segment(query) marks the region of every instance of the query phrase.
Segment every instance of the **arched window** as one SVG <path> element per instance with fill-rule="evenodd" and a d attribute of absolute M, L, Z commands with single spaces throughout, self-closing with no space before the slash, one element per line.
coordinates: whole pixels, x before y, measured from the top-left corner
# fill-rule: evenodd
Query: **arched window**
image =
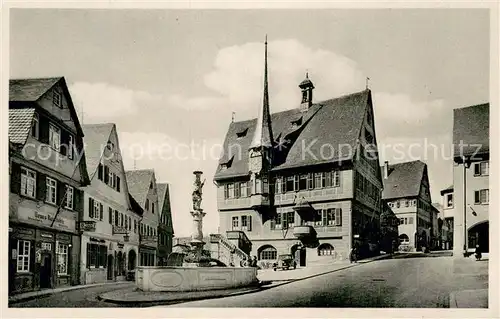
<path fill-rule="evenodd" d="M 258 255 L 260 261 L 261 260 L 273 260 L 277 259 L 277 249 L 272 246 L 268 245 L 260 247 Z"/>
<path fill-rule="evenodd" d="M 325 244 L 321 244 L 318 248 L 318 256 L 322 256 L 333 255 L 334 253 L 334 247 L 331 245 L 327 243 L 323 243 Z"/>
<path fill-rule="evenodd" d="M 409 243 L 409 239 L 408 235 L 404 234 L 401 234 L 399 237 L 400 243 L 403 244 L 407 244 Z"/>

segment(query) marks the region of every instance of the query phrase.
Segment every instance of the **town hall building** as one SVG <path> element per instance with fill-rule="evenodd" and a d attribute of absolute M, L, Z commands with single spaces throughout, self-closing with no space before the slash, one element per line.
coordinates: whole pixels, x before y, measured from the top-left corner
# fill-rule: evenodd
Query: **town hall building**
<path fill-rule="evenodd" d="M 225 138 L 224 152 L 219 161 L 214 180 L 218 186 L 217 198 L 221 234 L 233 234 L 239 231 L 241 239 L 248 238 L 251 243 L 251 255 L 256 256 L 263 267 L 270 264 L 283 254 L 293 254 L 298 267 L 347 258 L 351 248 L 358 246 L 361 257 L 376 254 L 380 225 L 382 179 L 379 164 L 372 97 L 370 89 L 323 101 L 313 100 L 314 86 L 308 75 L 299 85 L 303 99 L 286 111 L 271 114 L 267 78 L 267 41 L 266 43 L 263 104 L 256 119 L 231 123 Z"/>

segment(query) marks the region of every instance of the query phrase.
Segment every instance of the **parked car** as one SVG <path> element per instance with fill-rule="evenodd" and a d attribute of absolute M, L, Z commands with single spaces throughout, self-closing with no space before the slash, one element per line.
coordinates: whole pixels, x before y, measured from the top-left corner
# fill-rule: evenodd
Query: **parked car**
<path fill-rule="evenodd" d="M 291 269 L 291 268 L 296 269 L 296 262 L 292 255 L 290 254 L 279 255 L 277 262 L 273 264 L 273 270 L 275 271 L 278 269 L 286 270 Z"/>

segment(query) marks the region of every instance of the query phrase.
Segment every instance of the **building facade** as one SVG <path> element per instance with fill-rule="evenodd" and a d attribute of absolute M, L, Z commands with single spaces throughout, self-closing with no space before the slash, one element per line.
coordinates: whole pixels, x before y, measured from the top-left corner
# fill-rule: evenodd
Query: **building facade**
<path fill-rule="evenodd" d="M 263 267 L 272 264 L 281 254 L 292 254 L 300 266 L 347 258 L 350 250 L 356 244 L 363 255 L 376 252 L 375 244 L 378 239 L 382 181 L 379 169 L 371 92 L 368 90 L 317 103 L 313 102 L 313 84 L 308 77 L 298 86 L 302 92 L 302 100 L 295 108 L 270 115 L 267 79 L 267 43 L 264 82 L 264 101 L 257 119 L 231 123 L 224 142 L 224 153 L 220 159 L 214 179 L 218 188 L 217 197 L 221 232 L 229 236 L 237 236 L 243 243 L 247 237 L 251 242 L 251 254 L 257 257 Z"/>
<path fill-rule="evenodd" d="M 394 212 L 400 221 L 399 230 L 400 250 L 418 251 L 424 248 L 430 248 L 432 243 L 433 223 L 433 210 L 431 202 L 430 189 L 426 164 L 420 161 L 407 162 L 390 165 L 387 161 L 382 168 L 384 181 L 383 199 Z"/>
<path fill-rule="evenodd" d="M 138 224 L 142 216 L 142 210 L 129 193 L 115 124 L 83 125 L 87 170 L 90 176 L 91 184 L 83 188 L 85 196 L 82 220 L 85 227 L 82 232 L 80 266 L 81 282 L 87 284 L 118 280 L 125 280 L 127 273 L 133 271 L 138 264 L 139 240 Z"/>
<path fill-rule="evenodd" d="M 149 169 L 143 170 L 134 170 L 126 172 L 126 178 L 130 193 L 134 199 L 140 206 L 143 210 L 143 214 L 138 224 L 139 238 L 139 266 L 153 266 L 157 265 L 158 237 L 159 216 L 161 212 L 158 205 L 158 193 L 155 175 L 153 170 Z"/>
<path fill-rule="evenodd" d="M 489 252 L 489 158 L 489 103 L 487 103 L 454 110 L 453 141 L 454 145 L 453 192 L 455 199 L 453 241 L 454 241 L 453 249 L 454 255 L 459 256 L 466 251 L 473 252 L 477 244 L 483 252 Z"/>
<path fill-rule="evenodd" d="M 172 247 L 174 231 L 173 227 L 171 210 L 170 199 L 170 185 L 166 183 L 157 183 L 158 197 L 159 211 L 158 240 L 158 265 L 163 266 L 167 266 L 167 260 L 169 255 L 172 251 Z"/>
<path fill-rule="evenodd" d="M 449 250 L 453 250 L 454 244 L 453 246 L 454 218 L 456 214 L 455 209 L 455 200 L 454 196 L 453 185 L 452 185 L 440 191 L 442 198 L 442 218 L 443 222 L 442 231 L 442 249 Z"/>
<path fill-rule="evenodd" d="M 83 132 L 64 78 L 45 78 L 41 79 L 31 79 L 11 80 L 9 84 L 9 149 L 10 171 L 9 216 L 9 294 L 79 284 L 80 242 L 79 219 L 83 211 L 83 192 L 78 188 L 89 183 L 83 152 Z"/>

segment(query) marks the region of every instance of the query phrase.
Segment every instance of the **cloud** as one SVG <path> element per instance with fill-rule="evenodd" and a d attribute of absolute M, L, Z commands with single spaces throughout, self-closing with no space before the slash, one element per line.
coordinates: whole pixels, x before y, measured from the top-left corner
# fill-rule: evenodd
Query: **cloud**
<path fill-rule="evenodd" d="M 136 91 L 105 83 L 98 83 L 76 82 L 69 86 L 72 98 L 78 113 L 81 117 L 83 113 L 85 123 L 112 119 L 118 115 L 125 116 L 135 114 L 143 102 L 158 100 L 160 97 L 149 93 L 145 91 Z"/>
<path fill-rule="evenodd" d="M 448 131 L 451 127 L 451 109 L 445 105 L 444 100 L 416 101 L 406 94 L 393 94 L 382 92 L 375 92 L 373 95 L 373 101 L 377 133 L 377 138 L 396 137 L 425 138 Z"/>
<path fill-rule="evenodd" d="M 304 79 L 307 70 L 316 87 L 316 96 L 318 100 L 331 98 L 331 97 L 362 90 L 364 86 L 364 78 L 363 74 L 355 62 L 344 56 L 328 51 L 310 48 L 294 39 L 270 41 L 268 47 L 269 91 L 271 108 L 274 112 L 297 107 L 300 102 L 300 90 L 297 85 Z M 234 110 L 242 110 L 250 107 L 255 111 L 262 101 L 264 66 L 264 45 L 260 43 L 247 43 L 242 45 L 224 48 L 219 51 L 214 62 L 214 70 L 204 76 L 204 82 L 206 86 L 226 98 Z"/>

